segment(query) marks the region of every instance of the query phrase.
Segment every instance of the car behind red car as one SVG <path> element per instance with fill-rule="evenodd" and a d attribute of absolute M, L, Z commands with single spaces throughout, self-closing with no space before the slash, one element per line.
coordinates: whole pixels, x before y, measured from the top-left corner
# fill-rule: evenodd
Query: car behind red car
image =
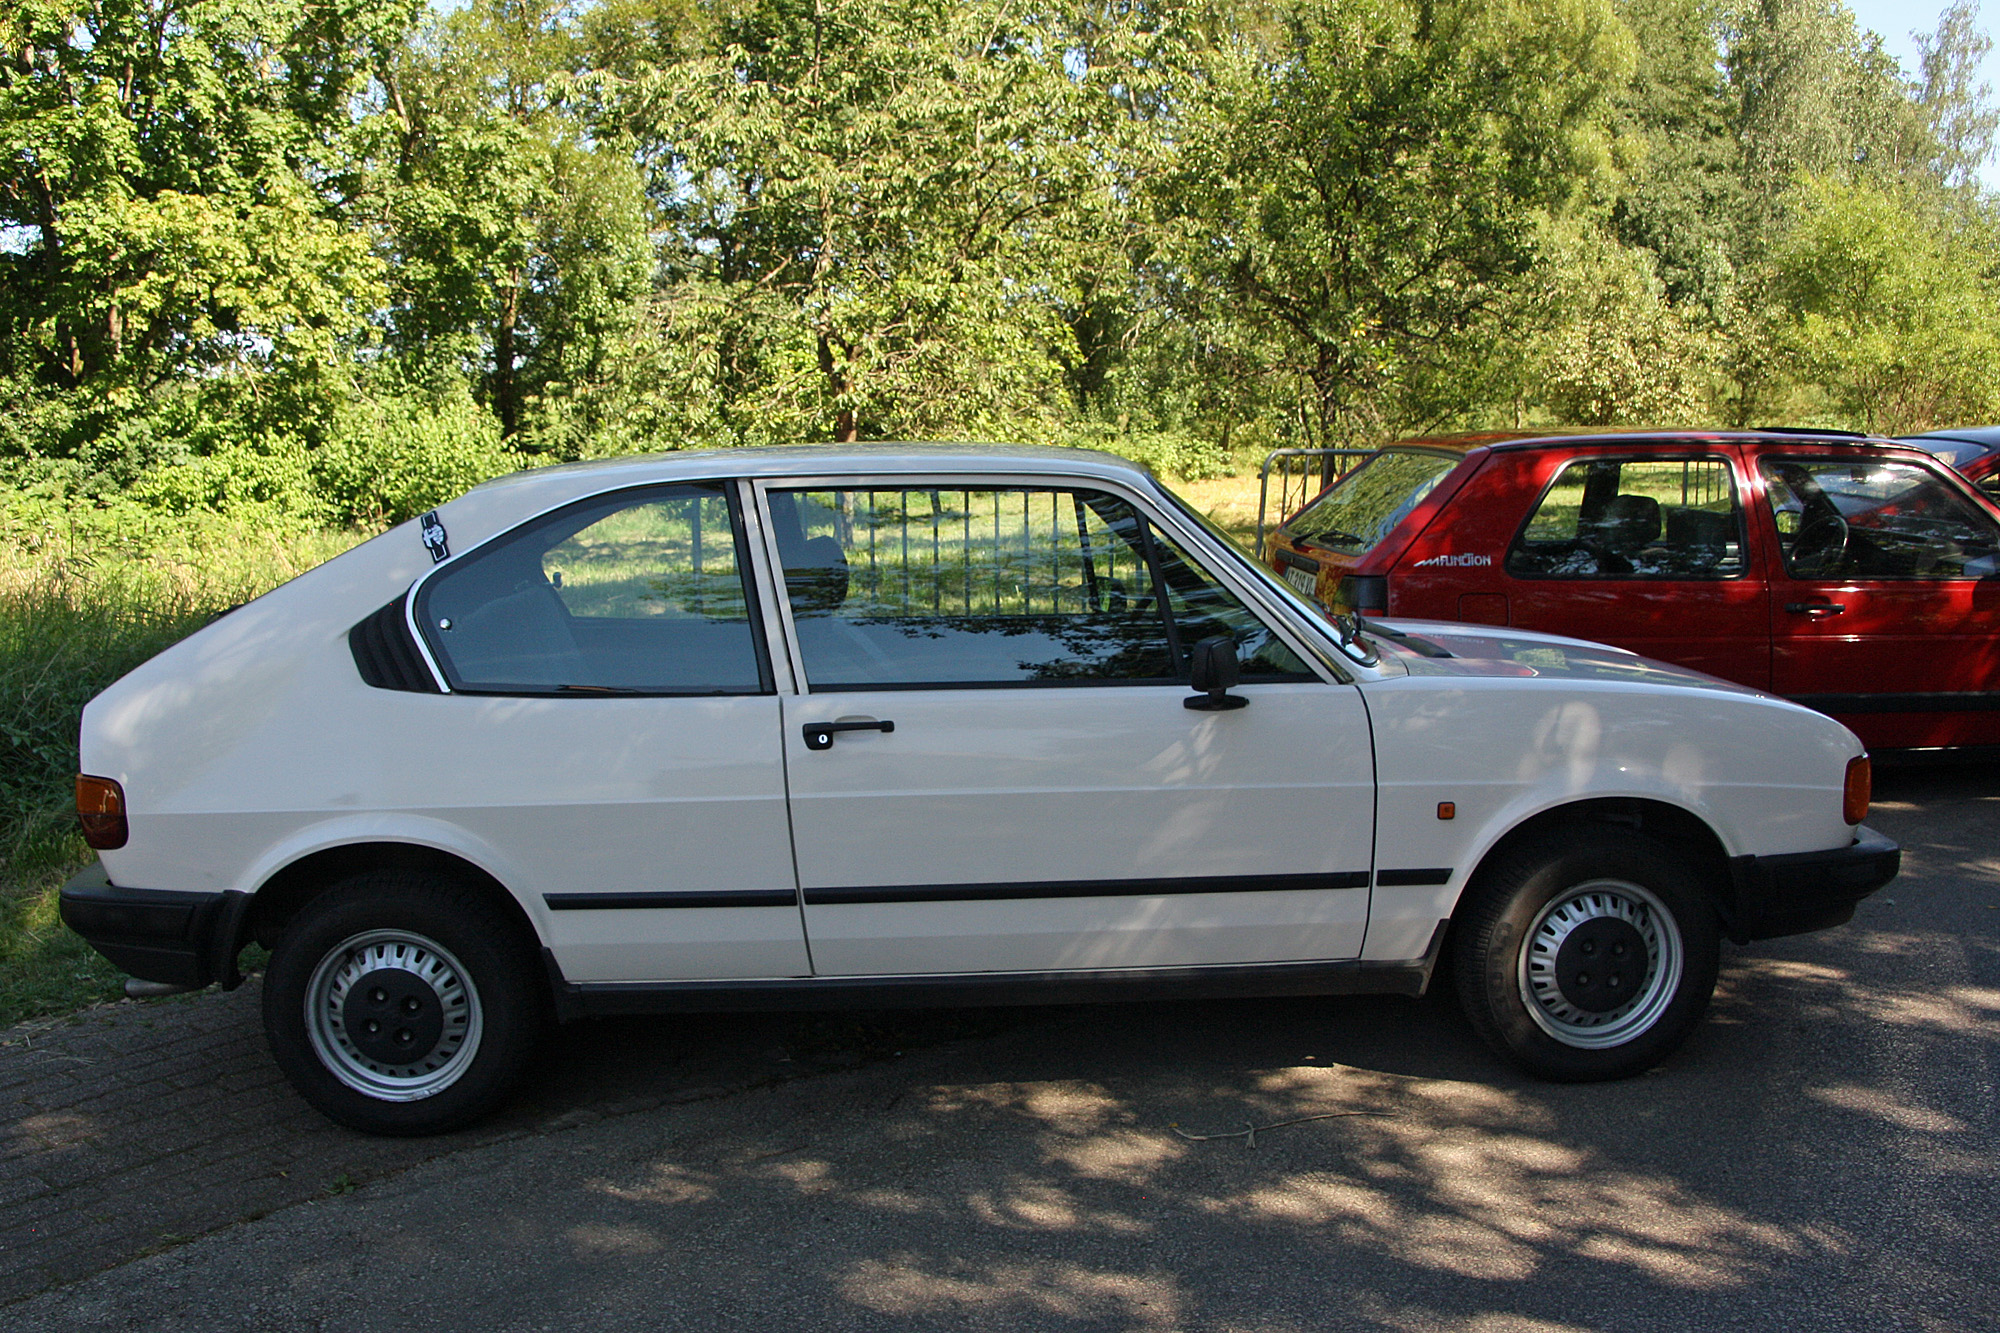
<path fill-rule="evenodd" d="M 2000 426 L 1943 429 L 1915 436 L 1899 437 L 1897 441 L 1921 448 L 1939 457 L 1973 482 L 1984 493 L 2000 502 Z"/>
<path fill-rule="evenodd" d="M 1606 642 L 1786 696 L 1837 717 L 1873 748 L 1921 748 L 2000 743 L 2000 508 L 1928 452 L 1887 441 L 1833 433 L 1758 431 L 1539 435 L 1487 434 L 1407 441 L 1388 447 L 1350 471 L 1276 530 L 1266 556 L 1293 587 L 1339 612 L 1512 625 Z"/>

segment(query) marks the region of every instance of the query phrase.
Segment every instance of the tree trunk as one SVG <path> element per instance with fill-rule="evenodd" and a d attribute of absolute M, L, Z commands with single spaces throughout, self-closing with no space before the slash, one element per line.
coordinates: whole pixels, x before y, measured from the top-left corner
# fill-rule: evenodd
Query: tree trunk
<path fill-rule="evenodd" d="M 509 273 L 509 284 L 503 293 L 503 305 L 495 333 L 493 389 L 493 405 L 500 421 L 503 438 L 512 438 L 519 429 L 520 404 L 515 362 L 516 358 L 515 337 L 520 295 L 520 272 L 518 268 Z"/>

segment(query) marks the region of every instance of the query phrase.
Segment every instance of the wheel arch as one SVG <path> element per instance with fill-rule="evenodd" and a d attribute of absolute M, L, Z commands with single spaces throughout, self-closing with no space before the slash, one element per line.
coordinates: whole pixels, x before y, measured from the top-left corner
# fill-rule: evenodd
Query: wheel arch
<path fill-rule="evenodd" d="M 512 892 L 486 869 L 450 851 L 422 844 L 394 841 L 365 841 L 326 847 L 291 861 L 268 877 L 255 892 L 239 926 L 231 957 L 252 942 L 271 949 L 287 924 L 303 908 L 346 878 L 373 870 L 408 870 L 435 875 L 466 887 L 492 903 L 520 930 L 522 940 L 539 949 L 539 934 L 532 919 Z"/>
<path fill-rule="evenodd" d="M 1540 811 L 1506 832 L 1483 852 L 1452 909 L 1454 924 L 1489 868 L 1507 859 L 1517 846 L 1554 835 L 1566 827 L 1597 826 L 1621 827 L 1639 833 L 1682 853 L 1701 884 L 1727 932 L 1735 918 L 1735 890 L 1728 852 L 1718 833 L 1696 814 L 1665 801 L 1641 797 L 1606 797 L 1575 801 Z"/>

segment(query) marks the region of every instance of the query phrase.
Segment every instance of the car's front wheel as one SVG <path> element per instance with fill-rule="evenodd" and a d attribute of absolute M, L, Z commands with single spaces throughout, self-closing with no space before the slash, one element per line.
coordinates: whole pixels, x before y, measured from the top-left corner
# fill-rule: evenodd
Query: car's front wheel
<path fill-rule="evenodd" d="M 1459 915 L 1454 961 L 1462 1006 L 1480 1036 L 1531 1073 L 1559 1081 L 1587 1081 L 1628 1076 L 1652 1066 L 1678 1046 L 1701 1017 L 1713 992 L 1719 959 L 1719 930 L 1715 912 L 1683 858 L 1652 838 L 1594 827 L 1560 829 L 1512 850 L 1480 873 Z"/>
<path fill-rule="evenodd" d="M 378 1134 L 423 1135 L 461 1127 L 494 1109 L 519 1079 L 541 1033 L 543 1008 L 520 930 L 476 892 L 445 880 L 412 872 L 376 872 L 351 878 L 308 905 L 288 924 L 271 956 L 262 999 L 267 1035 L 274 1057 L 301 1095 L 329 1118 L 352 1128 Z"/>

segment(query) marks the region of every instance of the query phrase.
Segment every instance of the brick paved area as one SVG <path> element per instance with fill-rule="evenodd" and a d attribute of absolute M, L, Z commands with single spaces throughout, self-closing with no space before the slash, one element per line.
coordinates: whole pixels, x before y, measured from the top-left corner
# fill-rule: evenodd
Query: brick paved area
<path fill-rule="evenodd" d="M 236 991 L 116 1004 L 0 1030 L 0 1305 L 324 1194 L 337 1193 L 467 1147 L 668 1105 L 710 1100 L 744 1090 L 1015 1024 L 1023 1013 L 933 1011 L 891 1015 L 710 1015 L 583 1022 L 565 1027 L 518 1098 L 494 1118 L 460 1134 L 413 1140 L 371 1138 L 333 1126 L 295 1096 L 268 1055 L 261 1024 L 257 978 Z"/>
<path fill-rule="evenodd" d="M 265 1050 L 255 980 L 233 994 L 208 993 L 161 1002 L 112 1004 L 66 1018 L 33 1021 L 0 1034 L 0 1304 L 331 1190 L 338 1191 L 464 1144 L 466 1137 L 412 1142 L 370 1139 L 333 1127 L 293 1096 Z"/>

